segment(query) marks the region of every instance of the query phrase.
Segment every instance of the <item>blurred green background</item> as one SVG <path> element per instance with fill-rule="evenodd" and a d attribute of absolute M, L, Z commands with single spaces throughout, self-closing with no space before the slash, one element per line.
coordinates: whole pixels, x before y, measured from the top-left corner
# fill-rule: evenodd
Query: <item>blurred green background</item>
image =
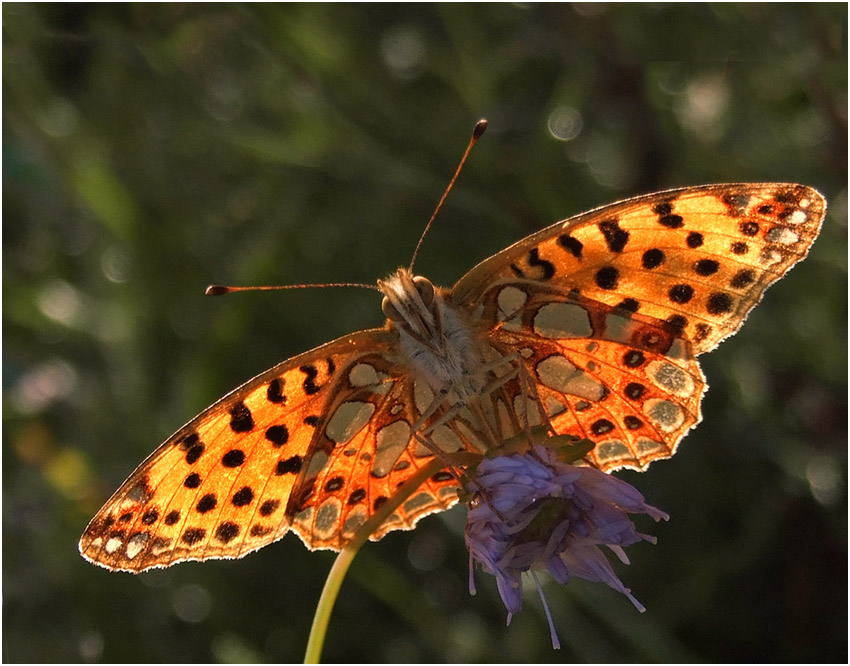
<path fill-rule="evenodd" d="M 299 662 L 332 553 L 308 553 L 294 535 L 242 560 L 187 564 L 138 576 L 111 573 L 82 561 L 75 545 L 88 520 L 131 470 L 170 433 L 226 391 L 279 361 L 348 332 L 383 323 L 376 294 L 352 290 L 246 294 L 216 300 L 202 296 L 210 282 L 246 284 L 376 280 L 407 261 L 479 117 L 491 122 L 423 247 L 417 270 L 448 286 L 479 260 L 551 222 L 627 196 L 676 186 L 728 181 L 793 181 L 818 187 L 829 200 L 829 215 L 809 258 L 768 293 L 739 334 L 703 360 L 711 388 L 703 405 L 705 419 L 671 460 L 654 464 L 647 474 L 621 474 L 673 518 L 667 524 L 638 523 L 660 541 L 631 548 L 632 565 L 615 569 L 649 610 L 641 616 L 617 592 L 580 581 L 545 589 L 564 648 L 554 653 L 534 587 L 509 628 L 492 578 L 478 573 L 478 596 L 468 596 L 463 508 L 425 519 L 414 532 L 395 533 L 359 553 L 332 618 L 324 658 L 342 662 L 573 661 L 842 662 L 847 660 L 847 13 L 846 4 L 602 5 L 35 5 L 3 3 L 3 656 L 4 661 L 206 662 Z"/>

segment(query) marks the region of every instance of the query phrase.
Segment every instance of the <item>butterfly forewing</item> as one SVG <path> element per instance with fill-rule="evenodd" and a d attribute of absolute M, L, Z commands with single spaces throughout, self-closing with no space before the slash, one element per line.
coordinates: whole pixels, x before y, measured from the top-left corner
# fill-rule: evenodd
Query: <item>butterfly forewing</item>
<path fill-rule="evenodd" d="M 558 223 L 532 235 L 477 265 L 453 287 L 455 302 L 476 304 L 483 293 L 495 283 L 519 279 L 555 285 L 559 290 L 573 290 L 594 301 L 645 315 L 666 323 L 692 344 L 695 355 L 713 349 L 721 340 L 736 332 L 766 289 L 806 255 L 820 228 L 826 206 L 824 198 L 812 188 L 791 184 L 731 184 L 685 188 L 643 196 L 612 204 Z"/>

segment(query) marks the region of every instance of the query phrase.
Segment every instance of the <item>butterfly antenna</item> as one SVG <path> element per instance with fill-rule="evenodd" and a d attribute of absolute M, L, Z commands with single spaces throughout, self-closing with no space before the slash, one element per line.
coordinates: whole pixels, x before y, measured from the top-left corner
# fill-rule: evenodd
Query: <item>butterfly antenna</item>
<path fill-rule="evenodd" d="M 304 284 L 272 286 L 236 286 L 210 285 L 205 289 L 205 294 L 211 296 L 217 296 L 235 292 L 252 291 L 283 290 L 292 289 L 345 287 L 362 288 L 381 292 L 377 285 L 373 285 L 360 283 L 322 283 L 320 284 Z"/>
<path fill-rule="evenodd" d="M 408 269 L 413 272 L 413 267 L 424 239 L 442 206 L 448 194 L 452 188 L 473 146 L 486 130 L 488 123 L 486 119 L 480 119 L 475 126 L 469 143 L 460 161 L 455 173 L 438 203 L 417 244 Z"/>

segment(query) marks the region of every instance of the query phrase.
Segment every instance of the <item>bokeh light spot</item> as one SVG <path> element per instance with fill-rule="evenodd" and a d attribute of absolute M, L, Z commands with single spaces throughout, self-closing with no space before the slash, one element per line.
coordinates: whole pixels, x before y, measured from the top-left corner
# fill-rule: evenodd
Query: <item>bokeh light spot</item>
<path fill-rule="evenodd" d="M 569 141 L 577 137 L 581 132 L 583 128 L 583 119 L 581 113 L 576 109 L 570 106 L 565 105 L 557 108 L 551 112 L 548 118 L 548 127 L 550 132 L 553 137 L 561 141 Z"/>

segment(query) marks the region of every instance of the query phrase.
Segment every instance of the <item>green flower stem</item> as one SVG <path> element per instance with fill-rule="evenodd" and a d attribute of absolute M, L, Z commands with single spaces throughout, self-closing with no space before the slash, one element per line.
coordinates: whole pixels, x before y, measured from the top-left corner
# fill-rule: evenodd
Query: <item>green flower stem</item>
<path fill-rule="evenodd" d="M 304 659 L 304 664 L 314 664 L 319 663 L 330 617 L 340 588 L 345 575 L 359 549 L 373 532 L 416 490 L 431 476 L 445 467 L 445 462 L 435 457 L 413 477 L 408 480 L 381 508 L 378 512 L 365 522 L 358 530 L 352 541 L 341 550 L 328 575 L 316 610 L 308 641 Z"/>

